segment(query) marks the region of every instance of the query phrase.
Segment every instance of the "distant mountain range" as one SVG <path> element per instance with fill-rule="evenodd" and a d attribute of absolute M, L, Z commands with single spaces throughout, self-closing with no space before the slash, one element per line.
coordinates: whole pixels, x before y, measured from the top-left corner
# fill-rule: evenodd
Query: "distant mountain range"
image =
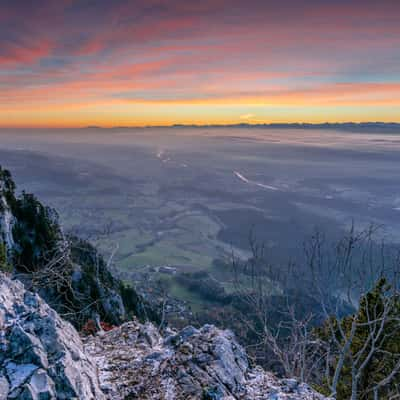
<path fill-rule="evenodd" d="M 281 123 L 259 124 L 237 123 L 239 124 L 206 124 L 202 125 L 190 124 L 178 124 L 162 126 L 155 126 L 149 125 L 144 128 L 246 128 L 253 129 L 251 128 L 276 129 L 330 129 L 353 130 L 393 130 L 400 131 L 400 123 L 392 122 L 365 122 L 357 123 L 353 122 L 335 123 L 330 123 Z M 128 129 L 139 128 L 138 126 L 116 126 L 108 129 Z M 87 129 L 99 129 L 102 127 L 94 126 L 88 126 Z"/>

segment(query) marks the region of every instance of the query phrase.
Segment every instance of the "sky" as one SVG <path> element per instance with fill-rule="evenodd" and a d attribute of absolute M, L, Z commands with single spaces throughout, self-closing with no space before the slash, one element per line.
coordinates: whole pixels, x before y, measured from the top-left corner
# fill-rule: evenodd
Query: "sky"
<path fill-rule="evenodd" d="M 34 127 L 131 126 L 183 124 L 211 124 L 292 122 L 400 121 L 400 0 L 153 0 L 0 0 L 0 127 Z"/>

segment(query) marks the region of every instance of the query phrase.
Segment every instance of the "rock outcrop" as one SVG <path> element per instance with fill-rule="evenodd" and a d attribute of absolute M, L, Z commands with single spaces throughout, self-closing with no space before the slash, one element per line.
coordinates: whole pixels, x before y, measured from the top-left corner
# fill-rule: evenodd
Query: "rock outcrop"
<path fill-rule="evenodd" d="M 0 238 L 3 242 L 6 248 L 9 249 L 13 247 L 14 243 L 12 233 L 13 220 L 13 216 L 4 196 L 0 196 Z M 0 194 L 2 190 L 1 186 L 2 182 L 0 180 Z"/>
<path fill-rule="evenodd" d="M 65 321 L 36 294 L 25 290 L 23 284 L 0 273 L 0 400 L 22 399 L 29 400 L 75 399 L 124 400 L 132 399 L 151 400 L 262 400 L 323 400 L 323 396 L 315 392 L 308 386 L 291 379 L 281 380 L 258 367 L 250 367 L 245 350 L 238 344 L 230 331 L 218 329 L 210 324 L 198 329 L 189 326 L 178 333 L 172 331 L 164 338 L 151 322 L 142 324 L 135 319 L 107 332 L 102 331 L 95 336 L 89 336 L 82 339 L 72 325 Z"/>
<path fill-rule="evenodd" d="M 25 290 L 21 282 L 12 280 L 5 275 L 0 273 L 0 400 L 12 399 L 31 400 L 60 399 L 105 399 L 99 387 L 96 365 L 84 351 L 81 340 L 77 332 L 71 324 L 64 320 L 37 295 Z"/>
<path fill-rule="evenodd" d="M 127 287 L 111 275 L 105 262 L 92 245 L 76 238 L 65 238 L 54 211 L 44 206 L 32 195 L 15 196 L 15 186 L 9 172 L 0 168 L 0 399 L 43 400 L 61 399 L 106 400 L 150 399 L 159 400 L 236 400 L 324 399 L 309 387 L 294 380 L 279 380 L 271 374 L 250 366 L 245 351 L 236 341 L 232 333 L 207 325 L 200 329 L 189 327 L 163 337 L 151 322 L 143 324 L 135 319 L 109 331 L 82 339 L 72 324 L 61 318 L 57 311 L 79 328 L 96 318 L 100 326 L 119 324 L 130 314 L 140 315 L 142 301 L 133 288 Z M 1 271 L 7 271 L 25 282 L 32 292 L 25 289 L 21 281 L 12 279 Z M 51 308 L 38 293 L 55 308 Z"/>
<path fill-rule="evenodd" d="M 308 385 L 299 383 L 294 379 L 279 380 L 272 374 L 266 372 L 259 367 L 251 368 L 244 350 L 237 342 L 230 331 L 222 331 L 211 325 L 207 325 L 199 329 L 189 327 L 163 338 L 151 323 L 141 324 L 135 320 L 112 330 L 85 339 L 85 349 L 94 359 L 98 367 L 101 387 L 108 399 L 119 400 L 125 399 L 158 400 L 186 400 L 190 399 L 209 400 L 260 400 L 307 399 L 321 400 L 325 398 L 311 389 Z"/>

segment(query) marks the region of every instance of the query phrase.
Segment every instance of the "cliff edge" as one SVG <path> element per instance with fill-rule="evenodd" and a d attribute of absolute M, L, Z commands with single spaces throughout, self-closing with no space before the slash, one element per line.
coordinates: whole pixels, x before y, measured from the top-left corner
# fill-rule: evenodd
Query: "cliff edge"
<path fill-rule="evenodd" d="M 64 399 L 107 399 L 111 400 L 128 399 L 180 400 L 187 399 L 218 400 L 238 399 L 249 400 L 311 399 L 322 400 L 323 396 L 315 392 L 308 386 L 291 379 L 280 380 L 258 367 L 251 367 L 244 349 L 237 343 L 233 334 L 210 325 L 197 329 L 189 326 L 179 332 L 171 332 L 164 338 L 151 322 L 143 324 L 135 319 L 107 332 L 102 331 L 93 336 L 81 337 L 73 326 L 63 319 L 36 294 L 26 290 L 21 282 L 11 279 L 6 274 L 0 273 L 0 400 L 19 399 L 25 400 Z"/>

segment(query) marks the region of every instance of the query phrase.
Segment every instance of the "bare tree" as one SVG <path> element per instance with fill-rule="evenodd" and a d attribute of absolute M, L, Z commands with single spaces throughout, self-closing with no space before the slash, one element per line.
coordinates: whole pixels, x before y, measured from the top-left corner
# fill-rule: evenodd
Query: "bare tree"
<path fill-rule="evenodd" d="M 251 238 L 250 244 L 253 256 L 246 265 L 233 261 L 235 287 L 237 295 L 245 306 L 241 318 L 255 339 L 253 347 L 259 359 L 273 355 L 286 375 L 310 383 L 316 383 L 327 387 L 332 397 L 337 397 L 339 384 L 347 379 L 350 386 L 350 399 L 355 400 L 362 398 L 378 398 L 383 393 L 396 393 L 394 381 L 400 377 L 400 355 L 388 349 L 388 341 L 395 337 L 400 339 L 399 290 L 400 257 L 387 249 L 384 243 L 377 240 L 378 227 L 372 225 L 358 232 L 352 224 L 341 239 L 333 243 L 325 238 L 319 230 L 304 245 L 304 262 L 289 266 L 284 274 L 266 263 L 264 247 L 258 244 Z M 360 382 L 377 359 L 390 361 L 391 369 L 385 370 L 382 366 L 377 377 L 361 387 Z M 304 295 L 312 299 L 311 304 L 316 306 L 308 310 L 299 310 L 300 303 L 305 299 Z M 304 296 L 297 301 L 291 289 L 294 281 L 300 286 Z M 315 328 L 322 323 L 322 329 Z M 380 285 L 380 292 L 375 290 Z"/>
<path fill-rule="evenodd" d="M 287 291 L 288 278 L 293 274 L 293 264 L 289 263 L 286 270 L 275 268 L 267 262 L 266 250 L 264 246 L 257 243 L 251 234 L 249 239 L 252 257 L 244 264 L 232 257 L 232 261 L 234 276 L 233 282 L 236 296 L 243 311 L 240 315 L 241 321 L 247 328 L 249 334 L 254 338 L 248 348 L 255 356 L 255 360 L 271 367 L 277 363 L 287 377 L 295 377 L 303 381 L 309 381 L 315 372 L 316 363 L 314 362 L 320 347 L 313 336 L 312 328 L 315 316 L 311 313 L 300 316 L 292 298 Z"/>
<path fill-rule="evenodd" d="M 400 370 L 400 355 L 393 353 L 387 355 L 398 360 L 390 372 L 377 382 L 369 382 L 368 388 L 359 388 L 361 378 L 373 359 L 384 354 L 388 336 L 400 335 L 399 300 L 399 283 L 398 279 L 400 270 L 399 257 L 392 255 L 383 242 L 378 245 L 375 236 L 378 228 L 373 225 L 362 231 L 356 231 L 353 224 L 347 234 L 334 246 L 333 251 L 329 250 L 321 233 L 316 233 L 305 248 L 307 264 L 311 272 L 310 291 L 319 303 L 321 314 L 325 322 L 327 333 L 324 345 L 328 350 L 325 361 L 327 365 L 324 380 L 327 384 L 333 397 L 338 395 L 338 384 L 342 381 L 344 368 L 351 368 L 351 399 L 356 400 L 370 392 L 377 398 L 381 389 L 390 385 Z M 371 300 L 370 293 L 379 282 L 387 284 L 378 299 Z"/>

